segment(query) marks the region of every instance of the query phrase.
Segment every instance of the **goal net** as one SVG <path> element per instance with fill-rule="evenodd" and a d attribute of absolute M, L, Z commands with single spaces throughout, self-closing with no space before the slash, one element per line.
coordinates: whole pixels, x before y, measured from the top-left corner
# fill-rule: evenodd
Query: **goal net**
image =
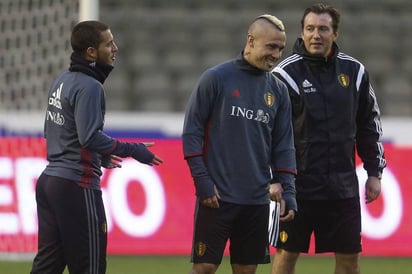
<path fill-rule="evenodd" d="M 73 0 L 0 0 L 0 112 L 3 119 L 16 118 L 9 113 L 27 113 L 26 119 L 33 123 L 33 113 L 45 111 L 48 90 L 55 77 L 69 65 L 69 57 L 71 52 L 70 41 L 70 32 L 72 28 L 79 20 L 79 1 Z M 13 193 L 19 184 L 8 177 L 14 169 L 10 163 L 13 159 L 13 151 L 0 144 L 0 213 L 0 260 L 13 258 L 22 259 L 25 254 L 35 252 L 37 247 L 37 231 L 33 229 L 28 232 L 24 224 L 30 223 L 30 227 L 36 228 L 37 224 L 33 218 L 29 219 L 21 215 L 21 205 L 31 204 L 35 203 L 32 196 L 28 201 L 21 200 Z M 2 138 L 2 134 L 5 130 L 0 122 L 0 135 L 1 143 L 7 143 L 7 138 Z"/>
<path fill-rule="evenodd" d="M 45 109 L 47 92 L 54 78 L 65 68 L 69 66 L 70 44 L 70 30 L 79 19 L 79 2 L 74 0 L 0 0 L 0 111 L 36 111 Z"/>

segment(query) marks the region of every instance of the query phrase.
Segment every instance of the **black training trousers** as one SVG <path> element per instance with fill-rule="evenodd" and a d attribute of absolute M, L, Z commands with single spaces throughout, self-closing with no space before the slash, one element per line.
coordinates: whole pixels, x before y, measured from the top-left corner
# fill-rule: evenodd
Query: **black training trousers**
<path fill-rule="evenodd" d="M 88 189 L 80 187 L 76 182 L 62 178 L 50 176 L 43 174 L 39 177 L 36 187 L 36 196 L 38 220 L 39 229 L 38 234 L 38 252 L 34 259 L 31 274 L 55 274 L 62 273 L 67 265 L 68 269 L 71 274 L 100 274 L 106 272 L 107 226 L 101 190 Z"/>

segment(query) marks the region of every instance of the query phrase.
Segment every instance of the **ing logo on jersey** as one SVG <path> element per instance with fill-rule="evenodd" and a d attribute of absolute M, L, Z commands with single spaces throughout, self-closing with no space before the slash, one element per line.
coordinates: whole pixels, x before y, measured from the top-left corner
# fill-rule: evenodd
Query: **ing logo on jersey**
<path fill-rule="evenodd" d="M 246 119 L 264 123 L 267 124 L 270 122 L 270 117 L 269 113 L 265 113 L 264 110 L 260 109 L 256 110 L 249 109 L 237 106 L 232 106 L 231 109 L 230 116 L 247 118 Z"/>
<path fill-rule="evenodd" d="M 274 95 L 268 92 L 267 91 L 264 95 L 264 99 L 266 104 L 268 107 L 272 107 L 275 101 Z"/>
<path fill-rule="evenodd" d="M 345 74 L 339 74 L 338 76 L 338 80 L 341 86 L 346 88 L 346 86 L 347 88 L 350 82 L 349 76 Z"/>

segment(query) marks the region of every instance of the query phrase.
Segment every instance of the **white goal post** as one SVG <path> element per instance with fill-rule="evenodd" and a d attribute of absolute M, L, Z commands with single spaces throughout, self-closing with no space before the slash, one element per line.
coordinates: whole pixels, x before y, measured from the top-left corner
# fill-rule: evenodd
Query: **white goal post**
<path fill-rule="evenodd" d="M 79 0 L 79 21 L 90 20 L 98 20 L 99 18 L 99 0 Z"/>

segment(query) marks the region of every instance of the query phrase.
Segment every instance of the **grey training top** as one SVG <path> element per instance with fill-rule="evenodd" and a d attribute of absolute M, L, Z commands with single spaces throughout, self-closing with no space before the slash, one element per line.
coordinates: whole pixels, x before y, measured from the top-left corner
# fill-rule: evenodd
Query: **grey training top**
<path fill-rule="evenodd" d="M 44 132 L 47 142 L 47 158 L 49 163 L 44 172 L 46 174 L 61 177 L 72 180 L 87 188 L 100 189 L 99 183 L 101 174 L 101 156 L 112 151 L 115 145 L 115 140 L 103 133 L 103 129 L 105 112 L 105 96 L 103 87 L 101 82 L 90 76 L 81 72 L 64 71 L 53 83 L 48 95 L 48 104 L 45 121 Z"/>
<path fill-rule="evenodd" d="M 277 180 L 283 173 L 282 181 L 285 197 L 294 197 L 295 151 L 294 151 L 290 104 L 286 86 L 269 72 L 262 71 L 252 66 L 239 55 L 237 58 L 207 70 L 201 77 L 191 96 L 187 107 L 182 138 L 183 142 L 184 156 L 188 161 L 195 183 L 197 196 L 202 197 L 214 196 L 214 184 L 219 192 L 222 201 L 238 204 L 269 204 L 268 185 L 273 180 Z M 190 161 L 197 157 L 202 157 L 204 161 Z"/>

